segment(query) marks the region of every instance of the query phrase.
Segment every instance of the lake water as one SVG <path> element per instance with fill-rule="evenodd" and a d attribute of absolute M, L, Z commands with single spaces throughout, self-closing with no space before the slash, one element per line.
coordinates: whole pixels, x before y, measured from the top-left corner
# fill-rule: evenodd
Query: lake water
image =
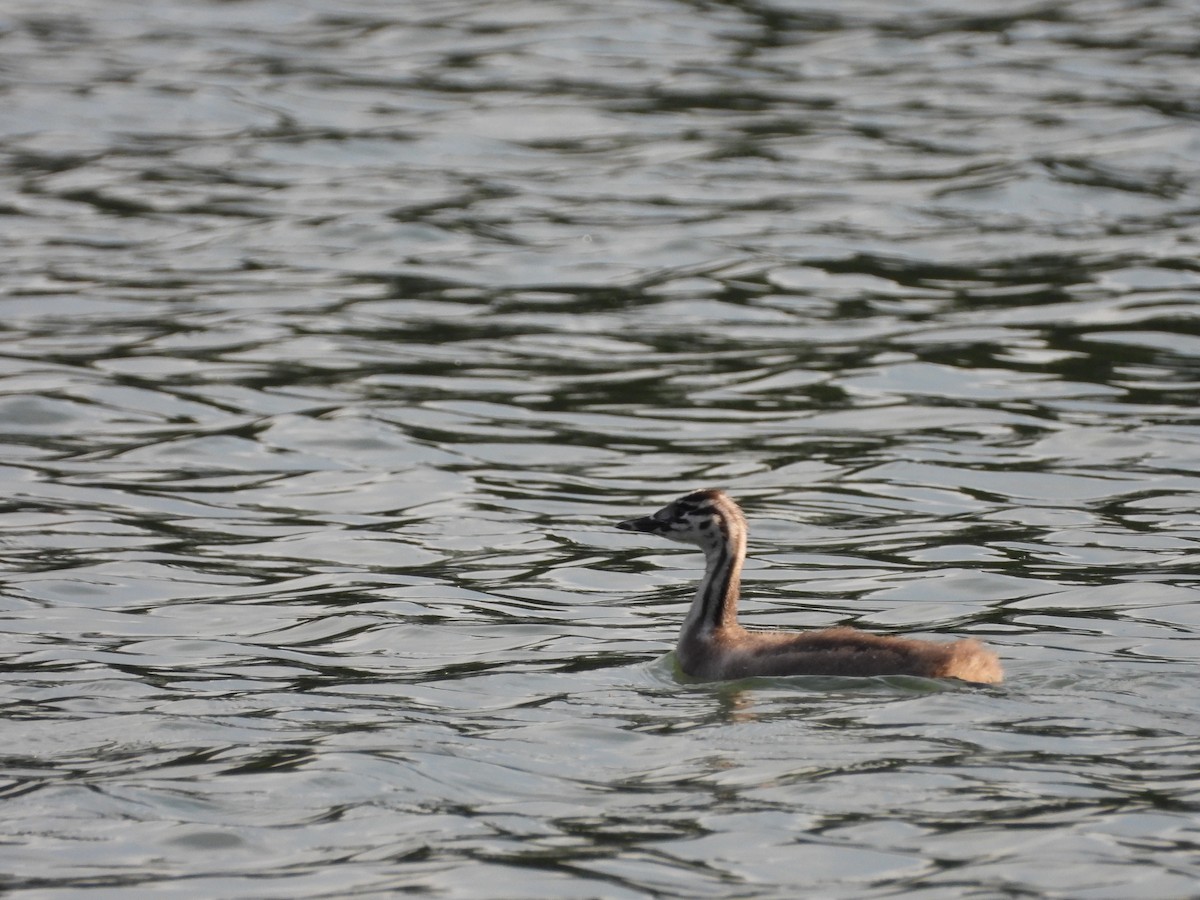
<path fill-rule="evenodd" d="M 373 2 L 8 0 L 0 14 L 0 655 L 4 709 L 0 891 L 13 898 L 163 896 L 241 898 L 445 897 L 1191 898 L 1200 893 L 1200 10 L 1187 0 L 1059 2 Z M 684 491 L 720 485 L 743 502 L 752 524 L 743 621 L 763 626 L 857 625 L 877 633 L 980 637 L 1002 655 L 1008 680 L 994 689 L 906 678 L 686 683 L 668 656 L 701 564 L 699 554 L 613 528 Z"/>

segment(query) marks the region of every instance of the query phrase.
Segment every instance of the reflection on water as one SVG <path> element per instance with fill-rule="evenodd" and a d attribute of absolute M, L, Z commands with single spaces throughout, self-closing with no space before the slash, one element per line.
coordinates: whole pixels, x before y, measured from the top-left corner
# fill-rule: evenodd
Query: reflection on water
<path fill-rule="evenodd" d="M 1200 437 L 1196 144 L 1198 16 L 1183 4 L 1066 3 L 1042 8 L 854 3 L 808 9 L 766 5 L 452 3 L 442 6 L 276 4 L 41 5 L 17 0 L 0 20 L 6 111 L 0 119 L 1 241 L 0 462 L 6 809 L 0 883 L 11 895 L 185 889 L 204 896 L 319 897 L 420 890 L 461 897 L 812 895 L 832 897 L 1192 896 L 1199 792 L 1194 664 Z M 975 635 L 999 649 L 1010 681 L 987 690 L 911 679 L 773 679 L 707 686 L 679 679 L 668 654 L 700 562 L 678 548 L 647 548 L 612 525 L 662 499 L 707 484 L 728 487 L 752 518 L 745 621 L 766 626 L 854 624 L 879 632 Z"/>

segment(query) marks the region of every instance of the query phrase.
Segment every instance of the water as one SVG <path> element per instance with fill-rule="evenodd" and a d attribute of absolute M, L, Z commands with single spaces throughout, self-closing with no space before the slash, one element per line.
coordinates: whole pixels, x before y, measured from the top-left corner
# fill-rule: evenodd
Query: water
<path fill-rule="evenodd" d="M 105 3 L 8 1 L 0 18 L 0 287 L 0 543 L 4 728 L 0 882 L 9 897 L 461 897 L 1184 898 L 1200 893 L 1198 508 L 1200 17 L 1190 3 L 921 4 L 603 3 Z M 1009 681 L 991 690 L 911 679 L 777 679 L 708 686 L 678 679 L 668 653 L 699 566 L 698 555 L 612 528 L 683 491 L 713 484 L 741 498 L 752 520 L 744 620 L 764 626 L 858 625 L 880 633 L 979 636 L 1001 653 Z"/>

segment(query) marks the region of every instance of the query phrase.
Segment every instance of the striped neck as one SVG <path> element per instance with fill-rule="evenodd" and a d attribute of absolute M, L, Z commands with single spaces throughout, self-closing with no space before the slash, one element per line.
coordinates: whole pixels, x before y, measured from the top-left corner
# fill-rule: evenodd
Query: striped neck
<path fill-rule="evenodd" d="M 718 519 L 718 527 L 711 530 L 713 536 L 702 545 L 706 560 L 705 571 L 683 627 L 683 635 L 707 634 L 720 629 L 736 627 L 738 602 L 740 594 L 740 577 L 746 550 L 747 529 L 744 519 L 735 510 L 732 514 L 721 509 Z"/>

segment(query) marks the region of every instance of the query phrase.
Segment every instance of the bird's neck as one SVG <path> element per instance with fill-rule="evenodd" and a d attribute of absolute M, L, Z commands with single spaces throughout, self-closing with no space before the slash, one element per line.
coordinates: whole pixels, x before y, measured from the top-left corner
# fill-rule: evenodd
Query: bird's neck
<path fill-rule="evenodd" d="M 740 591 L 740 577 L 746 550 L 746 530 L 744 522 L 728 519 L 723 521 L 721 531 L 712 542 L 703 548 L 706 560 L 705 571 L 683 629 L 684 635 L 698 636 L 737 627 L 737 610 Z"/>

